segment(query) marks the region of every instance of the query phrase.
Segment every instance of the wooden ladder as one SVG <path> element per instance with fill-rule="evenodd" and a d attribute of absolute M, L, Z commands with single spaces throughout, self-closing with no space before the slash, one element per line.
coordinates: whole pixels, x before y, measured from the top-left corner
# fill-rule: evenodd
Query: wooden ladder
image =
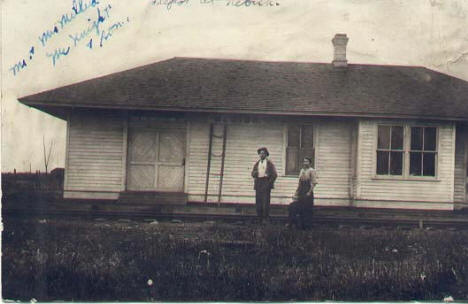
<path fill-rule="evenodd" d="M 209 185 L 211 173 L 211 163 L 212 157 L 221 157 L 221 166 L 219 175 L 218 198 L 218 206 L 221 202 L 222 190 L 224 173 L 225 155 L 226 149 L 226 145 L 227 125 L 222 123 L 223 131 L 222 135 L 218 135 L 214 133 L 215 122 L 210 124 L 209 136 L 208 159 L 206 176 L 205 189 L 204 202 L 207 202 L 208 199 Z M 219 154 L 215 154 L 213 151 L 213 139 L 222 139 L 222 152 Z"/>

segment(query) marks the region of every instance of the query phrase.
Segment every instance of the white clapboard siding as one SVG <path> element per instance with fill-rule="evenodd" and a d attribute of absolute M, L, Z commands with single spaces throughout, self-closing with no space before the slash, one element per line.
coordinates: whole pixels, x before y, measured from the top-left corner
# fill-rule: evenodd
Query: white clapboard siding
<path fill-rule="evenodd" d="M 190 140 L 188 152 L 189 161 L 187 170 L 189 175 L 188 180 L 188 192 L 204 194 L 205 188 L 208 159 L 209 135 L 209 123 L 191 122 L 190 133 Z M 211 173 L 209 183 L 209 193 L 216 196 L 219 183 L 219 174 L 221 166 L 221 157 L 212 157 L 211 161 L 210 170 Z M 218 156 L 222 150 L 222 138 L 213 138 L 212 152 Z M 214 128 L 215 134 L 216 135 L 222 136 L 222 129 L 219 125 Z"/>
<path fill-rule="evenodd" d="M 251 172 L 255 163 L 258 159 L 257 149 L 260 147 L 267 147 L 270 154 L 269 158 L 274 163 L 279 175 L 275 184 L 275 188 L 272 192 L 272 202 L 281 203 L 281 197 L 288 185 L 282 181 L 281 173 L 283 169 L 282 161 L 283 155 L 283 126 L 279 123 L 256 123 L 254 124 L 233 124 L 228 126 L 228 133 L 226 150 L 225 173 L 223 187 L 223 194 L 227 196 L 243 195 L 247 195 L 251 198 L 251 202 L 254 203 L 255 192 L 253 188 L 254 182 L 251 176 Z"/>
<path fill-rule="evenodd" d="M 454 202 L 465 202 L 466 175 L 465 160 L 465 141 L 468 141 L 468 132 L 460 128 L 457 129 L 456 138 L 455 163 L 455 169 L 454 192 Z"/>
<path fill-rule="evenodd" d="M 120 191 L 123 183 L 123 172 L 122 168 L 124 153 L 123 126 L 123 120 L 117 116 L 105 114 L 101 115 L 81 112 L 71 115 L 69 122 L 69 127 L 67 155 L 67 167 L 65 171 L 66 179 L 65 191 L 107 192 Z"/>
<path fill-rule="evenodd" d="M 376 178 L 375 172 L 377 129 L 379 121 L 373 120 L 361 120 L 359 124 L 359 142 L 358 185 L 357 189 L 358 199 L 370 200 L 428 202 L 453 202 L 454 160 L 454 129 L 452 124 L 431 124 L 439 127 L 438 164 L 438 178 L 433 180 L 388 179 Z M 394 122 L 397 124 L 401 122 Z"/>
<path fill-rule="evenodd" d="M 316 146 L 316 152 L 317 158 L 316 163 L 316 167 L 319 183 L 316 189 L 316 196 L 330 198 L 348 198 L 350 194 L 351 180 L 351 152 L 352 124 L 348 122 L 332 121 L 327 121 L 318 125 L 318 140 Z"/>
<path fill-rule="evenodd" d="M 274 163 L 279 175 L 272 193 L 272 203 L 288 204 L 298 184 L 298 178 L 284 175 L 284 166 L 283 162 L 285 150 L 284 134 L 285 130 L 282 123 L 258 123 L 242 124 L 227 124 L 226 154 L 221 202 L 255 203 L 255 192 L 253 188 L 253 180 L 250 175 L 254 164 L 258 159 L 256 151 L 259 147 L 266 146 L 269 150 L 271 159 Z M 320 204 L 320 196 L 327 200 L 327 204 L 348 204 L 350 181 L 350 144 L 351 136 L 350 125 L 338 122 L 319 122 L 317 126 L 318 146 L 316 151 L 319 180 L 319 186 L 316 191 L 317 203 Z M 209 124 L 204 122 L 191 122 L 190 133 L 188 183 L 187 189 L 190 200 L 203 200 L 205 191 L 207 156 L 209 143 Z M 220 158 L 213 157 L 211 164 L 211 172 L 208 202 L 218 202 L 219 177 L 213 175 L 220 170 Z M 213 143 L 213 150 L 216 154 L 222 151 L 222 140 Z M 337 198 L 330 202 L 329 198 Z"/>

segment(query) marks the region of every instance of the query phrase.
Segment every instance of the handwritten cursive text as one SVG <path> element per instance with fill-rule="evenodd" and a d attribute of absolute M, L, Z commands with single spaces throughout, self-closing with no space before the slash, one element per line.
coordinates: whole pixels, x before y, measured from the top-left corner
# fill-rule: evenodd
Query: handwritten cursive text
<path fill-rule="evenodd" d="M 57 61 L 62 57 L 68 55 L 70 51 L 70 47 L 66 47 L 68 48 L 59 48 L 55 49 L 52 53 L 48 53 L 47 51 L 46 56 L 50 58 L 51 58 L 53 65 L 55 66 Z"/>
<path fill-rule="evenodd" d="M 180 6 L 189 4 L 189 0 L 152 0 L 152 5 L 155 6 L 165 6 L 167 10 L 172 10 L 170 9 L 174 6 Z"/>

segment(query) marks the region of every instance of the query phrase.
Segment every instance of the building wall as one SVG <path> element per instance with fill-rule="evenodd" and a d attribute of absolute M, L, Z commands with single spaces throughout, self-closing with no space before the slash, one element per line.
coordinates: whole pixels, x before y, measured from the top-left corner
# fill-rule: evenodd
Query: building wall
<path fill-rule="evenodd" d="M 231 123 L 227 125 L 226 152 L 221 202 L 254 203 L 255 199 L 255 192 L 253 188 L 253 180 L 250 175 L 252 168 L 258 157 L 256 151 L 258 147 L 265 146 L 269 148 L 270 158 L 274 163 L 279 175 L 272 193 L 272 203 L 285 204 L 290 203 L 298 182 L 297 176 L 286 176 L 284 167 L 286 146 L 286 133 L 285 124 L 278 120 L 253 123 Z M 327 121 L 315 121 L 316 135 L 316 167 L 319 177 L 319 184 L 315 192 L 317 205 L 348 205 L 349 201 L 351 170 L 350 165 L 351 133 L 351 124 L 347 122 Z M 205 121 L 193 121 L 190 128 L 189 161 L 187 170 L 189 175 L 187 190 L 191 201 L 204 201 L 209 140 L 209 123 Z M 208 196 L 208 202 L 217 202 L 219 188 L 222 145 L 222 125 L 216 125 L 214 131 L 219 138 L 213 138 L 213 154 L 218 156 L 212 156 Z"/>
<path fill-rule="evenodd" d="M 267 146 L 270 151 L 270 158 L 275 164 L 278 170 L 282 170 L 282 155 L 283 137 L 281 124 L 227 124 L 225 160 L 221 202 L 237 202 L 252 203 L 255 195 L 253 188 L 253 181 L 250 175 L 253 164 L 257 158 L 256 149 L 261 146 Z M 210 123 L 202 121 L 192 121 L 190 129 L 189 160 L 189 171 L 188 185 L 189 201 L 204 201 L 208 159 Z M 217 123 L 214 127 L 214 135 L 212 145 L 212 152 L 208 196 L 208 202 L 218 202 L 221 164 L 223 125 Z"/>
<path fill-rule="evenodd" d="M 352 147 L 352 136 L 353 128 L 357 127 L 355 123 L 346 121 L 332 120 L 323 121 L 318 125 L 317 158 L 316 168 L 319 175 L 319 184 L 317 187 L 317 193 L 320 198 L 329 201 L 327 204 L 333 203 L 335 205 L 349 205 L 352 192 L 352 176 L 353 172 Z"/>
<path fill-rule="evenodd" d="M 114 199 L 118 197 L 118 192 L 122 189 L 124 181 L 125 146 L 124 135 L 124 120 L 120 117 L 116 115 L 81 111 L 74 111 L 69 118 L 68 122 L 67 147 L 64 193 L 64 198 Z"/>
<path fill-rule="evenodd" d="M 357 181 L 357 194 L 355 205 L 365 207 L 383 207 L 438 209 L 453 209 L 454 183 L 454 179 L 455 131 L 454 124 L 450 123 L 430 124 L 439 127 L 438 150 L 438 173 L 436 178 L 428 178 L 424 180 L 411 179 L 411 177 L 403 178 L 399 177 L 391 179 L 386 177 L 379 177 L 375 175 L 377 134 L 378 123 L 388 123 L 388 121 L 368 120 L 361 120 L 359 124 L 358 137 L 358 165 L 357 170 L 358 174 Z M 392 125 L 406 122 L 391 121 Z"/>
<path fill-rule="evenodd" d="M 432 180 L 384 179 L 375 177 L 375 152 L 378 120 L 363 119 L 358 124 L 350 120 L 338 120 L 314 119 L 316 152 L 316 169 L 320 180 L 315 192 L 317 205 L 397 208 L 452 209 L 454 200 L 461 200 L 464 195 L 463 173 L 459 167 L 465 158 L 458 144 L 455 150 L 455 126 L 450 123 L 435 124 L 439 127 L 438 158 L 438 177 Z M 116 114 L 96 114 L 76 111 L 69 117 L 64 198 L 118 199 L 119 192 L 125 190 L 127 133 L 126 119 Z M 251 122 L 227 122 L 226 153 L 221 203 L 255 203 L 255 194 L 250 173 L 258 157 L 256 151 L 258 147 L 267 146 L 270 152 L 270 158 L 275 164 L 279 175 L 272 193 L 272 203 L 285 204 L 290 202 L 297 186 L 298 177 L 285 175 L 286 122 L 278 118 L 272 118 Z M 209 123 L 207 119 L 191 117 L 188 124 L 185 187 L 189 201 L 204 201 L 209 141 Z M 220 179 L 223 125 L 217 124 L 214 129 L 213 145 L 208 196 L 208 202 L 218 202 L 218 195 Z"/>

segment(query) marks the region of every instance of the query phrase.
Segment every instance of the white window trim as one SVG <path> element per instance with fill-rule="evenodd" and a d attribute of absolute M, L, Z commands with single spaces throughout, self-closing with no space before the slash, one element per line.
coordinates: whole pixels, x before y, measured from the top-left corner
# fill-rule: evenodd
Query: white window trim
<path fill-rule="evenodd" d="M 286 170 L 288 138 L 288 125 L 292 124 L 296 124 L 300 126 L 307 125 L 312 126 L 313 130 L 313 134 L 314 156 L 314 164 L 313 168 L 317 170 L 318 158 L 318 151 L 317 147 L 318 139 L 318 124 L 315 122 L 300 122 L 296 123 L 292 122 L 285 122 L 283 125 L 283 145 L 282 158 L 283 164 L 282 173 L 281 177 L 294 178 L 298 177 L 297 173 L 296 175 L 286 174 Z"/>
<path fill-rule="evenodd" d="M 374 133 L 373 155 L 372 159 L 373 165 L 372 167 L 374 180 L 385 180 L 408 181 L 417 181 L 440 182 L 438 169 L 439 165 L 440 143 L 440 127 L 441 126 L 429 123 L 425 124 L 419 123 L 397 122 L 380 122 L 375 124 Z M 381 175 L 377 174 L 377 153 L 376 155 L 378 144 L 378 126 L 403 126 L 403 150 L 402 175 Z M 435 176 L 413 176 L 409 174 L 410 168 L 411 127 L 436 127 L 436 143 L 435 172 Z"/>

